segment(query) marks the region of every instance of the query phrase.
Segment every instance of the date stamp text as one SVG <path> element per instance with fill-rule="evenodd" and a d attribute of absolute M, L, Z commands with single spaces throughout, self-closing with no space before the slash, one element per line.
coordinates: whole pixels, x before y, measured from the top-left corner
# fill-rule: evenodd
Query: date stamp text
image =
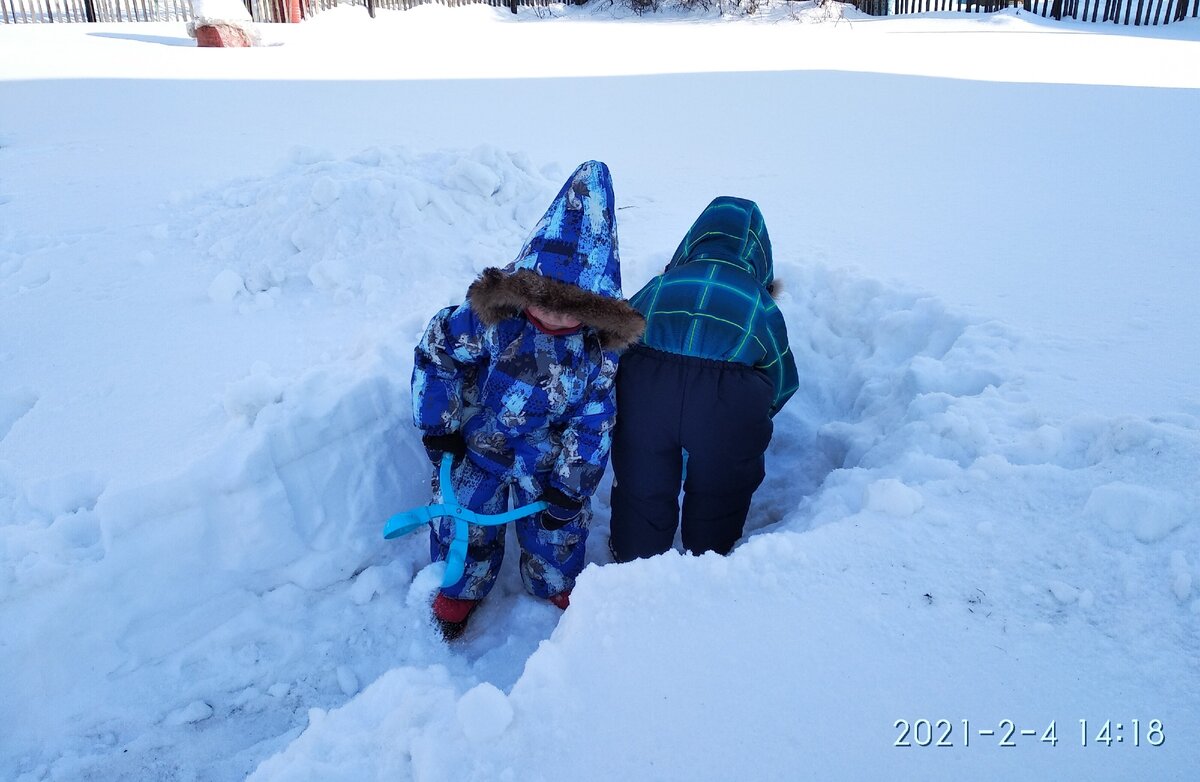
<path fill-rule="evenodd" d="M 1062 742 L 1082 747 L 1143 746 L 1157 747 L 1164 744 L 1167 735 L 1161 719 L 1143 719 L 1093 721 L 1078 719 L 1074 725 L 1053 720 L 1038 726 L 1018 725 L 1014 720 L 1004 719 L 994 724 L 989 723 L 975 724 L 966 718 L 957 720 L 943 719 L 896 719 L 892 727 L 899 733 L 893 743 L 894 747 L 969 747 L 989 742 L 1000 747 L 1014 747 L 1033 744 L 1057 746 Z"/>

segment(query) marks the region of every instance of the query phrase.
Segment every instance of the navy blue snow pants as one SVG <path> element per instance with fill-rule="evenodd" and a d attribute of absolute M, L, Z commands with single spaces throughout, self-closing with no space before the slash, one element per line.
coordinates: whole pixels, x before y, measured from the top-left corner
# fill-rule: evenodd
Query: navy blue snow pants
<path fill-rule="evenodd" d="M 684 491 L 681 538 L 685 550 L 697 554 L 713 551 L 726 555 L 742 535 L 752 496 L 764 478 L 764 455 L 773 431 L 770 412 L 775 390 L 766 374 L 746 365 L 678 355 L 637 345 L 622 355 L 617 375 L 617 417 L 612 454 L 614 480 L 611 501 L 611 548 L 618 562 L 664 553 L 671 547 L 680 519 L 679 497 L 681 484 Z"/>

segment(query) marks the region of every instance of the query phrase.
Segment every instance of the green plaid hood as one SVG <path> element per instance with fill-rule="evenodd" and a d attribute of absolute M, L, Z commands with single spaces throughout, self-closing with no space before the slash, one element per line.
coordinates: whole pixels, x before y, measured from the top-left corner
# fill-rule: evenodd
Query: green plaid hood
<path fill-rule="evenodd" d="M 760 285 L 769 289 L 774 280 L 771 246 L 764 219 L 758 205 L 752 201 L 733 197 L 724 196 L 713 200 L 697 219 L 684 237 L 666 269 L 667 273 L 684 264 L 707 261 L 724 262 L 741 268 L 753 276 Z"/>
<path fill-rule="evenodd" d="M 772 413 L 778 412 L 798 387 L 798 375 L 788 342 L 785 322 L 771 294 L 775 283 L 770 239 L 759 206 L 750 200 L 725 196 L 714 199 L 687 232 L 666 269 L 631 298 L 630 302 L 647 319 L 642 344 L 655 349 L 688 356 L 745 364 L 763 371 L 775 386 L 775 397 Z"/>

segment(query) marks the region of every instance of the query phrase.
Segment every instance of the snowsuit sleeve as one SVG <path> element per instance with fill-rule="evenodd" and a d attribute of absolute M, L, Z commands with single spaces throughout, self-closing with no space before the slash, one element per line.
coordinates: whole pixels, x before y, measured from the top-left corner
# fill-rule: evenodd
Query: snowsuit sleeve
<path fill-rule="evenodd" d="M 759 340 L 765 349 L 766 354 L 758 368 L 766 372 L 771 380 L 775 389 L 775 394 L 770 413 L 773 418 L 798 389 L 798 371 L 789 345 L 785 321 L 775 302 L 768 297 L 763 307 L 763 316 L 757 321 L 765 326 Z"/>
<path fill-rule="evenodd" d="M 561 437 L 562 446 L 549 483 L 569 496 L 584 500 L 594 493 L 607 466 L 611 447 L 611 433 L 615 422 L 616 408 L 615 381 L 618 356 L 615 352 L 597 350 L 601 357 L 589 375 L 586 393 L 571 412 Z"/>
<path fill-rule="evenodd" d="M 415 350 L 412 383 L 412 395 L 414 422 L 423 433 L 437 435 L 459 431 L 463 423 L 464 388 L 488 357 L 486 346 L 486 328 L 477 318 L 468 303 L 443 309 L 433 317 Z"/>

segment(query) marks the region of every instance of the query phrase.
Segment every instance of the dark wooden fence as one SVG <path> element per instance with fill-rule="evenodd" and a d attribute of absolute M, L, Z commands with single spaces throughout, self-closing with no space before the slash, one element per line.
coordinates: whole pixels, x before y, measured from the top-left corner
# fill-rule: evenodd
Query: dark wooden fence
<path fill-rule="evenodd" d="M 1028 11 L 1057 19 L 1070 18 L 1081 21 L 1141 26 L 1165 24 L 1200 15 L 1200 0 L 1165 0 L 1025 0 L 1023 8 Z"/>
<path fill-rule="evenodd" d="M 193 17 L 188 0 L 0 0 L 0 21 L 7 23 L 187 21 Z M 498 7 L 510 7 L 513 3 L 509 0 L 300 0 L 301 18 L 308 18 L 323 10 L 342 5 L 366 6 L 370 9 L 406 10 L 423 4 L 438 3 L 448 6 L 460 6 L 480 3 Z M 287 22 L 288 0 L 243 0 L 255 22 Z M 551 5 L 554 0 L 515 0 L 519 7 L 542 7 Z"/>
<path fill-rule="evenodd" d="M 930 12 L 993 13 L 1020 4 L 1010 2 L 1010 0 L 991 0 L 984 2 L 962 2 L 958 0 L 892 0 L 890 12 L 878 13 L 879 8 L 886 8 L 889 0 L 864 0 L 856 6 L 864 12 L 875 16 L 914 14 Z"/>
<path fill-rule="evenodd" d="M 859 0 L 854 4 L 862 11 L 872 16 L 948 11 L 989 13 L 1015 6 L 1034 15 L 1056 19 L 1071 18 L 1079 21 L 1141 26 L 1165 24 L 1200 15 L 1200 0 L 1020 0 L 1013 2 L 1006 0 L 988 0 L 984 2 L 962 2 L 958 0 Z"/>
<path fill-rule="evenodd" d="M 974 13 L 989 13 L 1015 6 L 1040 17 L 1128 25 L 1160 25 L 1200 15 L 1200 0 L 984 0 L 978 3 L 959 0 L 851 0 L 851 4 L 871 16 L 882 16 L 947 11 Z M 189 0 L 0 0 L 0 21 L 7 23 L 68 22 L 186 21 L 192 19 Z M 552 0 L 301 0 L 301 17 L 309 17 L 340 4 L 366 6 L 370 9 L 406 10 L 416 6 L 435 2 L 449 6 L 484 4 L 496 7 L 542 7 L 552 5 Z M 243 0 L 255 22 L 287 22 L 287 0 Z"/>
<path fill-rule="evenodd" d="M 0 0 L 0 13 L 5 23 L 37 22 L 111 22 L 188 20 L 191 15 L 188 0 Z"/>

